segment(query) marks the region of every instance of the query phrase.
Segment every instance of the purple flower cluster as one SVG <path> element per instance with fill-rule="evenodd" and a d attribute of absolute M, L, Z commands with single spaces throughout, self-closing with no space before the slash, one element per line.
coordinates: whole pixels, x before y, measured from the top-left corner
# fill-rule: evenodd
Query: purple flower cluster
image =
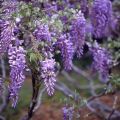
<path fill-rule="evenodd" d="M 38 26 L 33 33 L 37 40 L 40 41 L 50 41 L 51 39 L 51 34 L 50 34 L 48 25 L 44 25 L 42 24 Z"/>
<path fill-rule="evenodd" d="M 4 7 L 2 7 L 4 15 L 7 15 L 4 17 L 8 17 L 17 10 L 18 6 L 17 4 L 18 4 L 17 0 L 6 0 L 8 1 L 4 1 L 2 5 Z"/>
<path fill-rule="evenodd" d="M 79 13 L 74 17 L 76 18 L 72 21 L 71 34 L 71 39 L 75 48 L 75 50 L 77 53 L 78 57 L 80 57 L 83 51 L 83 47 L 85 40 L 85 35 L 86 25 L 86 21 L 82 13 L 81 12 L 80 10 Z"/>
<path fill-rule="evenodd" d="M 94 1 L 91 11 L 91 21 L 93 28 L 93 34 L 95 37 L 96 38 L 100 38 L 108 36 L 110 33 L 110 29 L 112 17 L 112 4 L 110 0 L 94 0 Z"/>
<path fill-rule="evenodd" d="M 10 71 L 10 77 L 11 81 L 9 87 L 8 86 L 10 94 L 10 98 L 12 101 L 12 106 L 15 107 L 17 103 L 19 92 L 20 88 L 21 88 L 23 83 L 25 79 L 24 70 L 26 65 L 25 54 L 25 49 L 24 51 L 23 47 L 19 46 L 14 46 L 11 44 L 10 43 L 8 53 L 9 57 Z"/>
<path fill-rule="evenodd" d="M 40 67 L 41 65 L 40 69 L 41 73 L 41 77 L 44 82 L 44 84 L 46 87 L 46 89 L 48 93 L 48 95 L 51 95 L 49 96 L 53 95 L 54 91 L 54 88 L 56 80 L 55 68 L 55 64 L 56 64 L 55 60 L 51 58 L 52 59 L 48 59 L 46 58 L 45 60 L 40 62 Z"/>
<path fill-rule="evenodd" d="M 29 68 L 34 69 L 33 67 L 39 68 L 39 74 L 46 88 L 46 90 L 50 96 L 54 94 L 56 78 L 55 67 L 56 63 L 54 57 L 59 51 L 61 54 L 62 62 L 65 70 L 72 70 L 72 61 L 75 53 L 80 58 L 83 54 L 83 46 L 86 52 L 88 50 L 88 46 L 93 57 L 93 61 L 92 65 L 95 71 L 99 73 L 100 80 L 106 83 L 109 79 L 109 68 L 111 64 L 111 58 L 106 49 L 102 48 L 96 42 L 92 47 L 88 45 L 92 43 L 91 36 L 92 33 L 96 38 L 108 37 L 111 31 L 110 28 L 114 28 L 114 25 L 112 23 L 113 18 L 112 11 L 112 6 L 110 0 L 93 0 L 93 4 L 91 10 L 89 11 L 88 4 L 89 6 L 88 0 L 55 0 L 47 1 L 41 0 L 43 1 L 27 0 L 4 0 L 1 6 L 2 18 L 5 20 L 0 20 L 0 55 L 8 51 L 8 56 L 10 67 L 10 82 L 8 87 L 10 94 L 10 99 L 12 102 L 12 106 L 15 107 L 17 103 L 19 95 L 20 88 L 21 88 L 25 79 L 24 71 L 26 66 L 25 53 L 26 52 L 21 45 L 23 45 L 28 48 L 27 56 L 29 56 L 29 62 L 34 65 Z M 74 107 L 63 107 L 64 120 L 68 119 L 72 120 L 73 117 Z M 0 95 L 3 87 L 4 82 L 0 77 Z M 28 19 L 28 13 L 31 9 L 33 14 L 32 19 Z M 31 36 L 31 32 L 34 28 L 33 23 L 35 17 L 36 25 L 37 25 Z M 89 38 L 87 42 L 84 40 L 88 37 Z M 84 19 L 88 17 L 88 15 L 91 19 Z M 87 25 L 87 21 L 91 25 Z M 81 12 L 79 10 L 81 6 Z M 39 64 L 39 66 L 35 65 Z M 26 2 L 19 2 L 24 1 Z M 90 14 L 87 13 L 91 12 Z"/>
<path fill-rule="evenodd" d="M 63 65 L 66 71 L 67 70 L 71 70 L 71 66 L 72 62 L 74 49 L 73 50 L 73 45 L 69 38 L 66 37 L 66 35 L 61 35 L 56 44 L 56 46 L 60 49 L 63 63 Z"/>
<path fill-rule="evenodd" d="M 112 60 L 106 49 L 102 48 L 97 44 L 99 43 L 95 43 L 93 47 L 92 47 L 90 51 L 91 51 L 93 58 L 93 64 L 92 65 L 94 70 L 97 70 L 99 74 L 100 80 L 105 83 L 108 82 L 109 78 L 109 68 L 111 64 L 111 60 Z"/>
<path fill-rule="evenodd" d="M 75 108 L 71 107 L 66 108 L 68 107 L 64 107 L 62 108 L 63 116 L 63 120 L 72 120 L 73 118 L 74 109 Z"/>
<path fill-rule="evenodd" d="M 0 27 L 1 31 L 0 36 L 0 54 L 1 54 L 7 51 L 8 48 L 10 43 L 11 43 L 11 40 L 14 39 L 13 34 L 14 29 L 14 25 L 8 21 L 6 21 L 0 20 Z"/>

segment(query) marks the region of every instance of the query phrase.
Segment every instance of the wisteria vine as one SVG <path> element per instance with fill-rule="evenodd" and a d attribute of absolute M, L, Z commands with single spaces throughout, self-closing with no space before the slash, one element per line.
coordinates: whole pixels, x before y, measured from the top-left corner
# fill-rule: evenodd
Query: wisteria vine
<path fill-rule="evenodd" d="M 114 21 L 114 17 L 112 8 L 112 4 L 110 0 L 93 0 L 91 3 L 86 0 L 81 0 L 81 2 L 75 1 L 71 4 L 71 2 L 66 0 L 55 2 L 50 1 L 46 3 L 45 1 L 42 2 L 30 0 L 9 0 L 9 2 L 4 1 L 2 4 L 2 9 L 1 11 L 2 15 L 2 19 L 0 19 L 0 56 L 4 57 L 5 55 L 9 58 L 10 74 L 10 78 L 8 88 L 10 93 L 10 97 L 9 97 L 12 102 L 12 106 L 15 107 L 17 103 L 20 89 L 22 86 L 25 79 L 25 75 L 26 65 L 30 69 L 37 69 L 39 73 L 39 78 L 43 81 L 49 96 L 53 95 L 55 89 L 56 75 L 56 71 L 59 70 L 56 65 L 59 64 L 60 68 L 68 71 L 72 69 L 71 65 L 74 59 L 74 56 L 76 55 L 79 57 L 76 59 L 80 59 L 84 54 L 85 45 L 87 45 L 88 49 L 87 53 L 91 54 L 93 58 L 92 66 L 99 74 L 101 81 L 105 83 L 109 81 L 109 70 L 112 63 L 112 59 L 106 48 L 101 46 L 97 41 L 98 39 L 107 37 L 112 35 L 111 30 L 113 25 L 111 21 Z M 91 26 L 90 33 L 91 33 L 88 37 L 87 28 L 88 24 L 92 25 Z M 61 64 L 56 58 L 56 54 L 61 56 Z M 96 42 L 92 40 L 93 35 L 96 41 Z M 2 83 L 2 79 L 0 79 L 0 87 Z M 0 88 L 0 94 L 1 92 L 1 86 Z M 86 12 L 88 13 L 86 17 Z"/>

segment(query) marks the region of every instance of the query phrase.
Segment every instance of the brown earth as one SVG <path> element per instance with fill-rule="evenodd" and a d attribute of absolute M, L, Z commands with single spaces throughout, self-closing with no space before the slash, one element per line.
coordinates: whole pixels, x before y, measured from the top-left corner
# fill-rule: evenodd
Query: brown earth
<path fill-rule="evenodd" d="M 62 120 L 62 113 L 61 108 L 63 107 L 57 104 L 53 103 L 51 105 L 45 104 L 41 105 L 41 106 L 35 113 L 32 120 Z M 104 120 L 98 117 L 93 113 L 92 113 L 85 107 L 79 111 L 80 115 L 80 118 L 76 118 L 73 120 Z M 113 107 L 114 99 L 116 95 L 117 97 L 117 102 L 116 107 L 118 108 L 120 108 L 120 93 L 118 94 L 114 94 L 114 95 L 112 94 L 100 97 L 100 99 L 101 101 L 109 106 Z M 120 110 L 120 109 L 117 109 L 119 110 Z"/>

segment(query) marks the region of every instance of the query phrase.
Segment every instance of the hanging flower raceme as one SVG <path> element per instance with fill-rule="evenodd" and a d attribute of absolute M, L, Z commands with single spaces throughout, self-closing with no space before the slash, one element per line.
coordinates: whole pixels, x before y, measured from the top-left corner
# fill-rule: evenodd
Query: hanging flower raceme
<path fill-rule="evenodd" d="M 52 57 L 51 59 L 46 58 L 45 60 L 40 62 L 40 66 L 41 66 L 40 70 L 41 74 L 41 77 L 44 82 L 44 84 L 46 87 L 46 89 L 48 93 L 48 95 L 51 95 L 49 96 L 53 95 L 54 91 L 55 84 L 56 80 L 55 67 L 56 62 L 55 61 Z"/>
<path fill-rule="evenodd" d="M 15 12 L 18 8 L 18 4 L 17 0 L 7 0 L 3 2 L 2 5 L 2 12 L 4 13 L 5 17 L 8 17 Z"/>
<path fill-rule="evenodd" d="M 75 48 L 75 53 L 76 51 L 79 58 L 83 52 L 83 47 L 85 40 L 85 35 L 86 25 L 86 21 L 82 13 L 81 12 L 80 10 L 78 14 L 77 14 L 72 22 L 71 31 L 71 39 Z"/>
<path fill-rule="evenodd" d="M 51 34 L 50 34 L 48 25 L 46 25 L 42 24 L 38 26 L 33 33 L 37 40 L 40 41 L 50 41 L 51 39 Z"/>
<path fill-rule="evenodd" d="M 8 53 L 10 68 L 10 79 L 11 79 L 9 87 L 10 97 L 10 98 L 12 101 L 12 106 L 15 107 L 17 103 L 18 99 L 18 97 L 20 89 L 22 86 L 25 79 L 24 71 L 26 64 L 25 55 L 25 51 L 22 46 L 14 46 L 11 44 L 10 43 Z"/>
<path fill-rule="evenodd" d="M 48 95 L 51 95 L 49 96 L 53 95 L 54 91 L 55 82 L 56 82 L 55 66 L 56 62 L 55 61 L 52 57 L 53 57 L 52 52 L 53 51 L 51 41 L 51 34 L 50 34 L 48 25 L 41 24 L 41 25 L 37 27 L 33 33 L 34 37 L 35 35 L 36 40 L 40 42 L 44 42 L 45 43 L 41 45 L 40 43 L 41 48 L 40 46 L 39 51 L 42 56 L 43 56 L 43 60 L 41 61 L 40 62 L 40 73 L 41 77 L 44 82 L 44 84 L 46 88 Z"/>
<path fill-rule="evenodd" d="M 5 53 L 6 52 L 8 48 L 10 43 L 11 43 L 12 39 L 14 39 L 13 34 L 14 29 L 14 25 L 9 21 L 0 20 L 0 27 L 1 31 L 0 36 L 0 54 Z"/>
<path fill-rule="evenodd" d="M 63 116 L 63 120 L 72 120 L 73 119 L 74 107 L 66 107 L 66 106 L 62 108 Z"/>
<path fill-rule="evenodd" d="M 74 53 L 73 45 L 69 38 L 66 37 L 66 35 L 61 35 L 59 39 L 57 41 L 56 46 L 60 49 L 63 63 L 63 65 L 66 71 L 67 70 L 71 70 L 72 61 L 73 57 L 73 51 Z"/>
<path fill-rule="evenodd" d="M 94 0 L 93 5 L 91 11 L 91 21 L 93 28 L 93 35 L 96 37 L 94 38 L 98 38 L 107 37 L 110 33 L 110 29 L 112 22 L 112 4 L 110 0 Z"/>
<path fill-rule="evenodd" d="M 111 60 L 112 60 L 110 55 L 109 54 L 106 49 L 102 48 L 97 44 L 99 43 L 95 43 L 94 45 L 90 50 L 92 54 L 93 58 L 93 64 L 92 65 L 93 69 L 98 71 L 99 75 L 101 81 L 105 83 L 109 81 L 109 69 L 111 64 Z"/>

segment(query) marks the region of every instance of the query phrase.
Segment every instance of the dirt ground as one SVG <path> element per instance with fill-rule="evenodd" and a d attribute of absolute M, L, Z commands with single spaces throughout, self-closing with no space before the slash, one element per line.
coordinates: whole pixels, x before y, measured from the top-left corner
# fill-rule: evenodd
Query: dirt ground
<path fill-rule="evenodd" d="M 41 105 L 41 106 L 35 113 L 32 119 L 33 120 L 62 120 L 62 113 L 61 108 L 62 106 L 55 104 L 57 103 L 53 104 L 53 103 L 50 105 L 45 104 Z M 113 105 L 115 96 L 117 96 L 117 104 L 116 104 L 118 108 L 120 108 L 120 93 L 116 93 L 118 94 L 112 94 L 100 97 L 100 99 L 103 103 L 107 104 L 107 105 L 112 107 Z M 80 110 L 80 118 L 73 119 L 76 120 L 104 120 L 99 118 L 93 113 L 91 113 L 86 107 Z M 120 109 L 117 109 L 119 110 L 120 110 Z"/>

